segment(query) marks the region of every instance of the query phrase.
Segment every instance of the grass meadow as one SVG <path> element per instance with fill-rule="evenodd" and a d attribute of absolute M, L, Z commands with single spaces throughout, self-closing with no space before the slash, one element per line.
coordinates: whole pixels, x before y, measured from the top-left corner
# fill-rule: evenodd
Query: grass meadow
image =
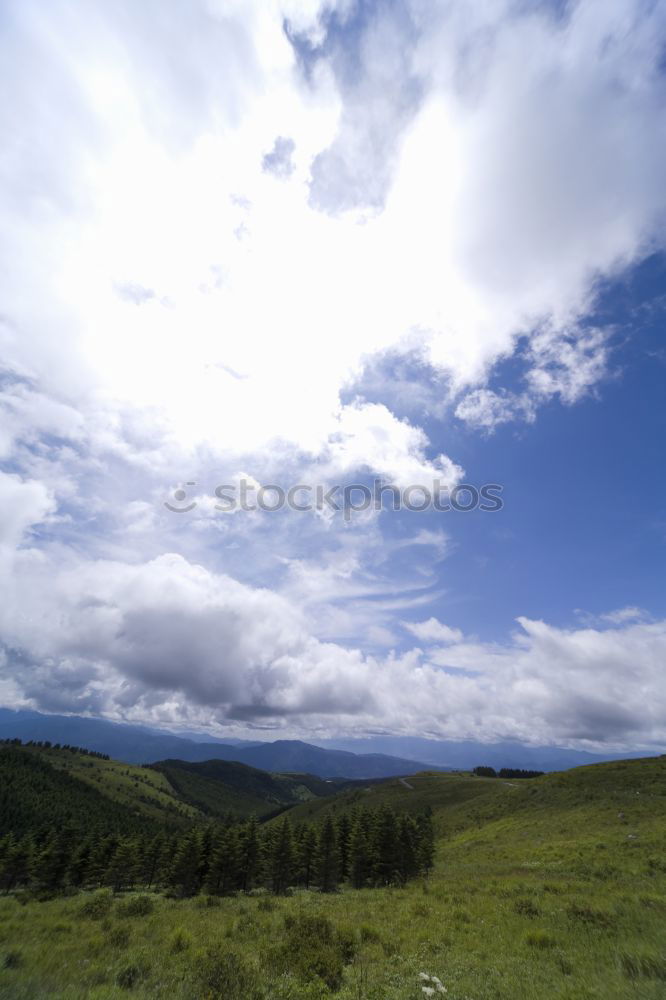
<path fill-rule="evenodd" d="M 244 896 L 177 899 L 160 894 L 113 894 L 107 889 L 38 901 L 20 893 L 0 898 L 0 998 L 30 1000 L 45 997 L 100 1000 L 113 997 L 246 1000 L 315 1000 L 335 996 L 343 1000 L 418 1000 L 440 996 L 453 1000 L 664 1000 L 666 992 L 666 760 L 601 765 L 515 784 L 427 774 L 372 787 L 366 795 L 406 808 L 423 801 L 434 808 L 438 840 L 435 870 L 429 879 L 405 887 L 340 891 L 329 895 L 299 889 L 282 898 L 259 891 Z M 321 815 L 345 802 L 320 804 Z"/>

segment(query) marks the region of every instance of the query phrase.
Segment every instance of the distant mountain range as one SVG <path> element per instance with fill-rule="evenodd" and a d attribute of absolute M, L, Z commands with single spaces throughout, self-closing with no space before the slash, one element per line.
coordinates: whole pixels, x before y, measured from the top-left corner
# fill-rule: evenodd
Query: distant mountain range
<path fill-rule="evenodd" d="M 46 740 L 85 747 L 129 763 L 149 763 L 172 759 L 191 762 L 214 760 L 236 761 L 265 771 L 307 773 L 326 778 L 379 778 L 411 774 L 420 770 L 467 770 L 479 765 L 553 771 L 610 760 L 646 756 L 646 751 L 597 754 L 557 747 L 535 747 L 512 742 L 486 743 L 471 741 L 439 741 L 416 737 L 381 736 L 343 740 L 325 740 L 316 746 L 299 740 L 280 740 L 269 742 L 234 740 L 225 741 L 191 732 L 187 737 L 139 726 L 114 723 L 105 720 L 73 716 L 48 715 L 31 711 L 0 708 L 0 738 L 18 737 L 24 740 Z"/>
<path fill-rule="evenodd" d="M 492 743 L 483 743 L 469 740 L 457 741 L 439 741 L 416 737 L 378 736 L 374 737 L 339 740 L 323 740 L 320 745 L 333 749 L 342 749 L 359 754 L 378 753 L 397 755 L 425 762 L 428 766 L 451 770 L 468 770 L 479 765 L 487 765 L 497 768 L 519 768 L 549 772 L 613 760 L 642 758 L 665 753 L 662 747 L 634 752 L 623 750 L 602 754 L 552 746 L 535 746 L 507 741 Z"/>
<path fill-rule="evenodd" d="M 227 744 L 219 742 L 201 742 L 141 727 L 114 723 L 103 720 L 72 716 L 47 715 L 29 711 L 0 709 L 0 738 L 18 737 L 24 741 L 32 740 L 74 745 L 107 754 L 115 759 L 131 763 L 150 763 L 171 759 L 190 762 L 214 760 L 236 761 L 264 771 L 306 773 L 325 778 L 378 778 L 409 774 L 429 767 L 423 762 L 374 753 L 359 755 L 348 751 L 314 746 L 298 740 L 280 740 L 272 742 Z"/>

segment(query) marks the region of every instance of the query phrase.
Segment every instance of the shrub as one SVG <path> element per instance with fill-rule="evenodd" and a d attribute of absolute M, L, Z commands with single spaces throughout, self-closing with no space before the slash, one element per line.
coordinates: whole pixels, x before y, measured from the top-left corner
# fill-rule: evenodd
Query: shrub
<path fill-rule="evenodd" d="M 187 950 L 193 945 L 193 938 L 189 931 L 183 928 L 177 928 L 171 936 L 169 946 L 172 953 L 179 953 Z"/>
<path fill-rule="evenodd" d="M 120 988 L 127 989 L 133 989 L 140 981 L 146 977 L 148 971 L 145 964 L 136 962 L 126 965 L 119 971 L 116 977 L 116 983 Z"/>
<path fill-rule="evenodd" d="M 115 926 L 110 929 L 108 933 L 108 943 L 113 947 L 123 949 L 128 946 L 130 939 L 130 933 L 127 927 L 121 926 Z"/>
<path fill-rule="evenodd" d="M 525 942 L 528 946 L 542 950 L 552 948 L 556 943 L 553 937 L 543 930 L 535 930 L 528 933 L 525 937 Z"/>
<path fill-rule="evenodd" d="M 198 978 L 205 996 L 221 997 L 225 1000 L 261 1000 L 262 994 L 258 973 L 254 967 L 233 951 L 225 951 L 218 947 L 209 949 L 204 953 L 198 965 Z"/>
<path fill-rule="evenodd" d="M 55 934 L 66 934 L 71 933 L 73 929 L 73 925 L 69 923 L 57 922 L 51 927 L 51 932 Z"/>
<path fill-rule="evenodd" d="M 300 914 L 287 916 L 284 922 L 285 933 L 283 941 L 269 949 L 266 955 L 267 964 L 277 973 L 290 973 L 302 983 L 308 983 L 317 978 L 333 990 L 340 989 L 345 964 L 350 962 L 356 952 L 356 943 L 352 931 L 336 931 L 328 917 Z"/>
<path fill-rule="evenodd" d="M 88 899 L 82 905 L 79 911 L 80 915 L 91 919 L 100 920 L 107 916 L 111 909 L 113 902 L 113 894 L 111 889 L 99 889 Z"/>
<path fill-rule="evenodd" d="M 221 901 L 218 896 L 210 895 L 201 895 L 196 898 L 195 902 L 195 906 L 200 909 L 219 908 L 221 905 Z"/>
<path fill-rule="evenodd" d="M 136 895 L 129 898 L 119 903 L 117 909 L 118 915 L 124 917 L 145 916 L 151 914 L 156 906 L 154 900 L 151 896 L 145 895 Z"/>
<path fill-rule="evenodd" d="M 32 890 L 28 889 L 18 889 L 13 896 L 14 900 L 22 906 L 24 906 L 35 899 L 35 896 Z"/>
<path fill-rule="evenodd" d="M 257 920 L 253 914 L 242 913 L 235 922 L 234 930 L 240 934 L 250 934 L 257 929 Z"/>
<path fill-rule="evenodd" d="M 336 936 L 337 940 L 337 947 L 340 953 L 342 960 L 345 965 L 350 963 L 353 959 L 357 950 L 357 941 L 356 936 L 352 928 L 347 927 L 345 928 L 338 928 Z"/>
<path fill-rule="evenodd" d="M 603 881 L 609 880 L 616 876 L 619 870 L 617 867 L 607 862 L 606 864 L 593 867 L 592 872 L 592 876 L 597 879 Z"/>
<path fill-rule="evenodd" d="M 515 912 L 521 915 L 533 918 L 537 917 L 541 915 L 541 910 L 532 899 L 520 899 L 515 902 L 514 906 Z"/>
<path fill-rule="evenodd" d="M 589 926 L 593 926 L 603 929 L 609 929 L 613 927 L 616 921 L 613 915 L 604 911 L 596 910 L 588 906 L 574 903 L 568 907 L 566 912 L 570 919 L 580 922 Z"/>

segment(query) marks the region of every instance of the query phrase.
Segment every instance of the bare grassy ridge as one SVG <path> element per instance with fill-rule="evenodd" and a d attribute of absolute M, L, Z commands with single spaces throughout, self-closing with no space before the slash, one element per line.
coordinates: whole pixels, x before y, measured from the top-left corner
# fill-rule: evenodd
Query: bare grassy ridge
<path fill-rule="evenodd" d="M 22 903 L 12 896 L 0 899 L 0 998 L 53 998 L 147 997 L 302 1000 L 335 996 L 345 1000 L 414 1000 L 436 995 L 456 1000 L 654 1000 L 666 997 L 666 759 L 655 759 L 605 764 L 509 785 L 465 776 L 418 775 L 408 779 L 413 790 L 396 781 L 343 793 L 340 798 L 296 806 L 291 815 L 315 807 L 315 815 L 360 803 L 410 809 L 433 806 L 439 835 L 436 869 L 427 885 L 415 884 L 402 889 L 346 891 L 330 896 L 305 891 L 278 900 L 263 894 L 210 901 L 205 896 L 183 901 L 151 896 L 152 907 L 131 896 L 81 894 L 44 903 Z"/>

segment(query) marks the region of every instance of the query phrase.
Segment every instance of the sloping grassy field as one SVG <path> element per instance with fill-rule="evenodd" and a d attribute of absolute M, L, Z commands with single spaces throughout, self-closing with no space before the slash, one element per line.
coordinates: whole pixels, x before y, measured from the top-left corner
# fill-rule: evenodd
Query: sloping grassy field
<path fill-rule="evenodd" d="M 335 788 L 319 778 L 308 775 L 283 775 L 264 772 L 240 763 L 220 760 L 192 763 L 170 760 L 153 764 L 150 770 L 166 778 L 170 787 L 176 791 L 181 800 L 187 802 L 208 816 L 221 816 L 231 811 L 240 817 L 263 816 L 278 811 L 283 807 L 321 795 L 332 795 Z"/>
<path fill-rule="evenodd" d="M 34 762 L 33 773 L 39 768 L 43 794 L 71 801 L 70 814 L 85 818 L 87 810 L 100 812 L 99 803 L 93 810 L 92 799 L 84 794 L 85 790 L 93 790 L 126 817 L 133 817 L 157 828 L 182 828 L 190 824 L 232 813 L 239 817 L 263 817 L 296 803 L 324 795 L 333 795 L 337 786 L 310 775 L 292 775 L 270 774 L 240 763 L 218 760 L 192 764 L 181 761 L 164 761 L 152 766 L 133 765 L 92 755 L 71 752 L 67 750 L 32 746 L 0 747 L 0 775 L 6 782 L 17 779 L 13 773 L 19 762 Z M 34 796 L 32 829 L 50 821 L 47 809 L 45 816 L 40 816 L 40 796 Z M 84 784 L 83 790 L 59 779 L 60 775 Z M 21 795 L 25 796 L 28 790 L 24 784 Z"/>
<path fill-rule="evenodd" d="M 184 821 L 203 818 L 201 811 L 179 797 L 166 776 L 158 771 L 136 765 L 58 750 L 33 750 L 40 755 L 54 768 L 63 771 L 95 788 L 102 794 L 114 801 L 138 811 L 150 819 L 159 821 L 180 820 Z"/>
<path fill-rule="evenodd" d="M 204 817 L 189 806 L 179 802 L 163 777 L 159 775 L 159 782 L 144 781 L 142 769 L 128 770 L 126 765 L 62 751 L 37 751 L 30 748 L 1 747 L 0 752 L 0 835 L 42 831 L 50 832 L 66 827 L 129 834 L 144 830 L 182 827 Z"/>
<path fill-rule="evenodd" d="M 308 1000 L 336 995 L 343 1000 L 420 1000 L 428 996 L 464 1000 L 662 1000 L 666 995 L 666 758 L 594 766 L 514 784 L 478 779 L 421 775 L 408 779 L 413 789 L 392 781 L 363 794 L 410 806 L 419 795 L 433 807 L 440 833 L 435 871 L 429 881 L 397 889 L 345 891 L 329 896 L 301 890 L 288 898 L 254 897 L 178 900 L 154 896 L 152 912 L 130 915 L 127 898 L 106 896 L 90 910 L 90 893 L 39 903 L 8 897 L 0 900 L 0 995 L 8 999 L 143 997 Z M 340 808 L 348 792 L 341 799 L 297 806 L 295 810 Z M 447 993 L 421 974 L 440 979 Z"/>
<path fill-rule="evenodd" d="M 476 778 L 466 773 L 423 772 L 406 778 L 395 778 L 366 783 L 356 782 L 340 791 L 334 798 L 318 798 L 305 802 L 291 810 L 289 815 L 293 823 L 304 822 L 322 822 L 329 812 L 335 814 L 346 810 L 367 808 L 376 809 L 386 806 L 400 812 L 405 811 L 417 814 L 429 808 L 442 814 L 476 799 L 493 801 L 506 795 L 506 784 L 493 779 Z"/>

